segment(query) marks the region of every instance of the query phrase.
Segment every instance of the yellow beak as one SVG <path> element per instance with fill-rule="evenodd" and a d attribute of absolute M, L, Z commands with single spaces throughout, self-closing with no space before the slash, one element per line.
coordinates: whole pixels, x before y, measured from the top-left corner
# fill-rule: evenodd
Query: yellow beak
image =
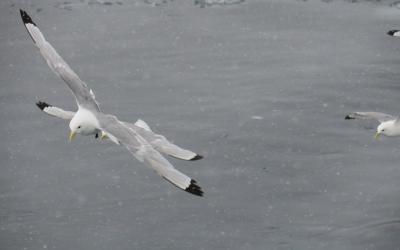
<path fill-rule="evenodd" d="M 103 131 L 102 132 L 101 139 L 107 139 L 108 138 L 107 134 Z"/>
<path fill-rule="evenodd" d="M 69 137 L 69 141 L 72 141 L 76 135 L 76 132 L 75 131 L 71 131 Z"/>
<path fill-rule="evenodd" d="M 380 135 L 380 134 L 381 133 L 377 132 L 374 137 L 376 138 L 374 139 L 379 139 Z"/>

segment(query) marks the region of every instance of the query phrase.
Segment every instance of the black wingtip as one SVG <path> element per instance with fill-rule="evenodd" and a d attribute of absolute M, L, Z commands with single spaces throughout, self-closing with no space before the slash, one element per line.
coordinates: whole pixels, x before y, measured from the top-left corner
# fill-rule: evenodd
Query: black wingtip
<path fill-rule="evenodd" d="M 196 156 L 191 159 L 190 160 L 190 161 L 194 161 L 199 160 L 205 158 L 201 155 L 197 154 Z"/>
<path fill-rule="evenodd" d="M 35 104 L 42 110 L 43 110 L 47 107 L 51 107 L 52 106 L 44 102 L 40 101 L 39 101 Z"/>
<path fill-rule="evenodd" d="M 32 24 L 36 26 L 36 24 L 32 21 L 31 17 L 27 14 L 27 12 L 21 9 L 20 10 L 21 17 L 24 23 L 24 24 L 28 24 L 28 23 Z"/>
<path fill-rule="evenodd" d="M 386 33 L 391 36 L 395 36 L 395 33 L 399 32 L 399 30 L 391 30 Z"/>
<path fill-rule="evenodd" d="M 346 115 L 345 120 L 347 120 L 356 119 L 350 115 Z"/>
<path fill-rule="evenodd" d="M 195 180 L 192 179 L 189 186 L 185 189 L 185 191 L 195 195 L 198 196 L 202 197 L 204 193 L 201 189 L 201 187 L 197 185 Z"/>

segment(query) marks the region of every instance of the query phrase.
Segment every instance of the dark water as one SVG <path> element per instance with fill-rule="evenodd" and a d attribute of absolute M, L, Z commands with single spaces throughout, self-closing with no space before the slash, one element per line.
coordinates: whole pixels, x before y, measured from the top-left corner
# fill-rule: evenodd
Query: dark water
<path fill-rule="evenodd" d="M 136 1 L 105 4 L 71 1 L 69 9 L 61 8 L 63 1 L 20 1 L 0 3 L 0 105 L 0 157 L 0 249 L 323 249 L 400 249 L 400 146 L 397 138 L 373 140 L 374 124 L 344 121 L 345 113 L 357 110 L 372 110 L 398 114 L 400 90 L 400 40 L 385 35 L 387 30 L 400 27 L 400 12 L 389 4 L 307 1 L 246 1 L 241 4 L 201 8 L 192 1 L 176 0 L 157 5 Z M 131 121 L 141 118 L 157 131 L 183 146 L 205 155 L 205 159 L 195 162 L 186 162 L 170 159 L 177 168 L 196 179 L 205 191 L 206 197 L 199 198 L 178 190 L 132 158 L 124 149 L 107 142 L 96 142 L 94 138 L 80 137 L 69 144 L 67 123 L 45 115 L 33 104 L 39 99 L 70 110 L 75 110 L 74 100 L 63 82 L 50 71 L 32 43 L 21 22 L 18 12 L 19 7 L 27 10 L 53 45 L 95 92 L 103 110 L 115 114 L 122 120 Z"/>

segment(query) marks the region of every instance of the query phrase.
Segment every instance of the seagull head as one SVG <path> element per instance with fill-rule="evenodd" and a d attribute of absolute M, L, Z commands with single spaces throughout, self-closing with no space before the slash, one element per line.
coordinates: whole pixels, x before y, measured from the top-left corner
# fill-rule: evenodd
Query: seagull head
<path fill-rule="evenodd" d="M 82 111 L 78 110 L 78 111 L 71 120 L 69 124 L 70 130 L 69 140 L 72 141 L 76 135 L 76 134 L 89 135 L 97 133 L 99 131 L 98 127 L 98 122 L 93 113 L 86 111 Z"/>
<path fill-rule="evenodd" d="M 390 120 L 392 121 L 387 121 L 382 123 L 377 127 L 377 131 L 375 135 L 375 138 L 378 139 L 381 134 L 385 135 L 386 136 L 393 136 L 394 134 L 394 121 Z"/>
<path fill-rule="evenodd" d="M 75 117 L 70 121 L 69 128 L 70 126 L 70 131 L 69 140 L 72 141 L 76 135 L 77 134 L 81 134 L 84 129 L 85 131 L 85 127 L 83 121 L 79 119 L 74 119 Z"/>

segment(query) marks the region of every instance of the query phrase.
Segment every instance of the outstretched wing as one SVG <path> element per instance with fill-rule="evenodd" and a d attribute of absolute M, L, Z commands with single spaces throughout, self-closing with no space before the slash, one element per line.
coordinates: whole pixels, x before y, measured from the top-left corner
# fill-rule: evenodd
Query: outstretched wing
<path fill-rule="evenodd" d="M 78 106 L 86 108 L 92 110 L 99 111 L 99 107 L 92 94 L 90 90 L 87 86 L 69 66 L 61 57 L 53 47 L 48 43 L 39 29 L 28 14 L 24 11 L 20 10 L 21 17 L 28 32 L 35 44 L 39 49 L 42 55 L 53 72 L 62 78 L 67 84 L 73 93 L 76 99 Z"/>
<path fill-rule="evenodd" d="M 180 147 L 174 144 L 167 140 L 164 136 L 154 133 L 150 128 L 147 123 L 139 119 L 135 124 L 123 123 L 129 127 L 134 130 L 147 141 L 158 151 L 176 158 L 184 160 L 191 161 L 199 160 L 203 158 L 202 156 L 191 151 Z"/>
<path fill-rule="evenodd" d="M 75 112 L 63 110 L 63 109 L 56 107 L 53 106 L 47 103 L 40 101 L 35 104 L 41 109 L 41 110 L 49 115 L 63 119 L 67 120 L 71 120 L 75 114 Z"/>
<path fill-rule="evenodd" d="M 116 118 L 115 116 L 98 113 L 96 116 L 100 124 L 101 130 L 105 131 L 109 138 L 118 144 L 124 145 L 131 153 L 134 157 L 155 171 L 164 178 L 176 186 L 188 192 L 198 196 L 202 196 L 203 192 L 200 187 L 195 183 L 197 182 L 176 169 L 138 133 L 134 129 L 130 128 Z"/>
<path fill-rule="evenodd" d="M 390 120 L 394 120 L 397 118 L 393 116 L 385 113 L 375 112 L 354 112 L 349 114 L 344 118 L 347 119 L 373 119 L 378 121 L 382 123 L 383 122 Z"/>

